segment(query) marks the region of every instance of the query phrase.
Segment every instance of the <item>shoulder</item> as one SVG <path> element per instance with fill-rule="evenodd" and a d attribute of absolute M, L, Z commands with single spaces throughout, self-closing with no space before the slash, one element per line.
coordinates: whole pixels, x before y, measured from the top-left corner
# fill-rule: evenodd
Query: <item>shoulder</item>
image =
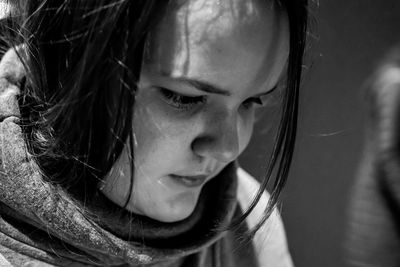
<path fill-rule="evenodd" d="M 289 251 L 288 250 L 285 231 L 279 212 L 275 209 L 275 210 L 270 217 L 257 233 L 254 238 L 253 241 L 258 258 L 261 266 L 264 266 L 263 263 L 267 263 L 272 266 L 289 267 L 293 266 Z M 245 211 L 250 204 L 259 189 L 259 183 L 249 174 L 239 167 L 237 171 L 238 181 L 238 190 L 237 195 L 240 207 Z M 250 228 L 254 227 L 263 215 L 264 210 L 268 203 L 269 198 L 269 194 L 265 191 L 257 205 L 253 211 L 246 220 L 249 227 Z"/>

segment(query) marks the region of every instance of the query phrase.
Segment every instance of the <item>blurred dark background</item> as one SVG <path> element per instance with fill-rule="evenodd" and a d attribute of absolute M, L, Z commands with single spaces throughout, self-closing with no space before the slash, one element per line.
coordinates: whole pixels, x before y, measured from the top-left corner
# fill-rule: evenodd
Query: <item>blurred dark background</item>
<path fill-rule="evenodd" d="M 345 1 L 321 0 L 318 4 L 315 0 L 311 6 L 312 14 L 310 40 L 310 46 L 307 57 L 307 69 L 302 88 L 298 140 L 290 176 L 282 197 L 282 214 L 286 228 L 289 246 L 296 267 L 335 267 L 348 266 L 345 261 L 344 247 L 348 202 L 362 151 L 364 132 L 365 106 L 364 101 L 364 85 L 384 55 L 395 45 L 400 42 L 400 0 L 349 0 Z M 240 161 L 243 166 L 256 177 L 261 177 L 264 172 L 262 166 L 266 158 L 265 148 L 264 144 L 270 141 L 270 137 L 264 134 L 263 128 L 270 123 L 268 116 L 258 123 L 254 139 Z"/>

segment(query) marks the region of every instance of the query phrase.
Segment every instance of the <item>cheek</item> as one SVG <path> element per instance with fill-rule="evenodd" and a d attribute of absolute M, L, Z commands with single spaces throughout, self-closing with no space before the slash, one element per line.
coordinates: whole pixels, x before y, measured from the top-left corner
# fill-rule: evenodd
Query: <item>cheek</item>
<path fill-rule="evenodd" d="M 240 153 L 242 153 L 248 145 L 252 137 L 255 120 L 254 110 L 250 110 L 252 111 L 246 111 L 241 114 L 240 114 L 238 122 L 238 129 L 239 145 L 239 149 Z"/>
<path fill-rule="evenodd" d="M 142 165 L 152 157 L 156 156 L 159 151 L 163 152 L 167 152 L 169 145 L 167 145 L 171 142 L 170 123 L 162 118 L 159 113 L 153 111 L 151 107 L 152 106 L 140 105 L 137 107 L 135 107 L 134 120 L 133 122 L 135 142 L 135 159 L 136 163 Z M 158 160 L 156 157 L 154 160 Z"/>
<path fill-rule="evenodd" d="M 179 160 L 185 154 L 190 142 L 190 133 L 186 131 L 191 128 L 186 121 L 178 120 L 173 118 L 175 117 L 171 114 L 156 101 L 152 100 L 153 101 L 137 101 L 137 105 L 135 109 L 133 126 L 136 139 L 135 150 L 135 156 L 137 164 L 148 166 L 156 164 L 158 169 L 160 169 L 168 164 L 173 164 L 175 160 Z M 174 158 L 170 156 L 174 154 Z"/>

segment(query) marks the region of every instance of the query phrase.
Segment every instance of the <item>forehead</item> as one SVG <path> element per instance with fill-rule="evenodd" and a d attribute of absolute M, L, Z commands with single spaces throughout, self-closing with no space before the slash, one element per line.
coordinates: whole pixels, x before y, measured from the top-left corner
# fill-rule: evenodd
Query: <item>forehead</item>
<path fill-rule="evenodd" d="M 277 72 L 277 67 L 275 63 L 285 61 L 288 51 L 288 38 L 286 16 L 272 1 L 248 0 L 185 0 L 168 7 L 162 21 L 150 32 L 146 48 L 145 60 L 154 72 L 168 73 L 172 77 L 196 78 L 216 83 L 222 87 L 230 87 L 232 82 L 237 85 L 237 81 L 233 81 L 232 76 L 241 77 L 246 77 L 247 82 L 241 78 L 240 81 L 249 83 L 261 79 L 267 79 L 266 73 Z M 248 86 L 244 84 L 240 86 Z"/>

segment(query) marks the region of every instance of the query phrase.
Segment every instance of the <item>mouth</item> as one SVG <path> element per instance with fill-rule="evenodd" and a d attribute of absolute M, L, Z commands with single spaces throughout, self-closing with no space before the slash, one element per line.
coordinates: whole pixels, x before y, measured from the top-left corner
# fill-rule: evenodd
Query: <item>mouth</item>
<path fill-rule="evenodd" d="M 177 183 L 178 183 L 186 187 L 190 187 L 190 188 L 194 187 L 198 187 L 204 184 L 207 179 L 208 175 L 202 175 L 188 176 L 184 175 L 184 176 L 174 174 L 170 174 L 169 177 L 170 178 Z"/>

